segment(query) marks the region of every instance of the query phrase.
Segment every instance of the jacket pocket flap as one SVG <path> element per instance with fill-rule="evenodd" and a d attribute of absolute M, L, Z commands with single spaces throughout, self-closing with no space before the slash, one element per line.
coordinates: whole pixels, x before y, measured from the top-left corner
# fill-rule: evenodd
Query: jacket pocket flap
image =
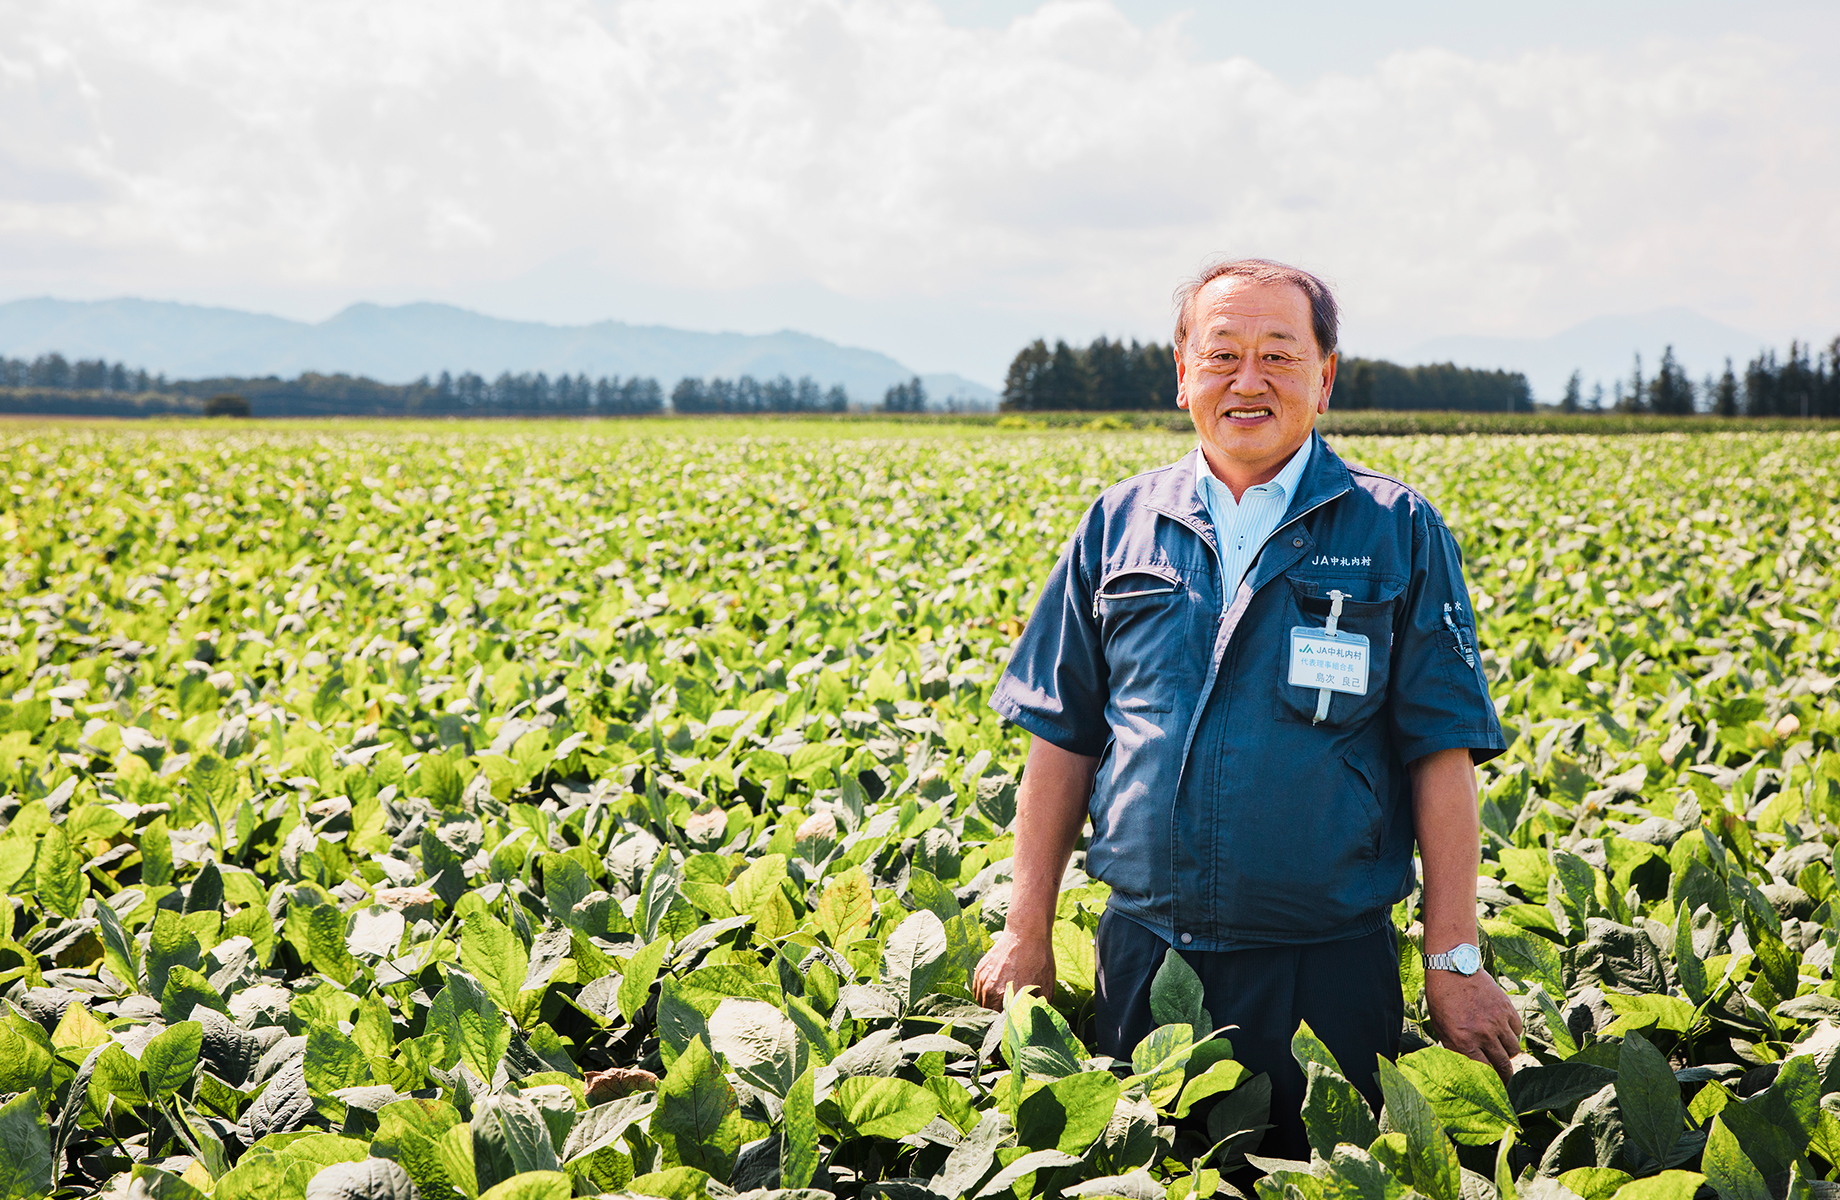
<path fill-rule="evenodd" d="M 1391 607 L 1405 589 L 1403 584 L 1390 580 L 1349 580 L 1326 583 L 1289 577 L 1288 582 L 1300 607 L 1306 612 L 1326 614 L 1332 609 L 1332 599 L 1327 593 L 1331 590 L 1340 590 L 1344 593 L 1343 612 L 1377 612 Z"/>
<path fill-rule="evenodd" d="M 1180 573 L 1172 567 L 1159 564 L 1116 567 L 1106 572 L 1096 594 L 1096 599 L 1119 599 L 1143 595 L 1166 594 L 1179 588 L 1182 581 Z"/>

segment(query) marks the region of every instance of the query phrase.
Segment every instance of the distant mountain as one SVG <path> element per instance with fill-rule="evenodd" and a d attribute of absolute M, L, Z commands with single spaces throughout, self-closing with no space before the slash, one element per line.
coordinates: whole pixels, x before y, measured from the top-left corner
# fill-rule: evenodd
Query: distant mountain
<path fill-rule="evenodd" d="M 55 351 L 70 359 L 102 358 L 178 378 L 346 373 L 398 384 L 426 375 L 472 371 L 490 378 L 507 371 L 653 377 L 668 390 L 682 377 L 811 377 L 826 387 L 839 383 L 861 404 L 878 403 L 889 386 L 909 380 L 917 373 L 884 354 L 791 331 L 762 335 L 699 332 L 607 321 L 578 327 L 498 319 L 444 304 L 354 304 L 318 325 L 230 309 L 131 299 L 79 303 L 42 298 L 0 303 L 0 354 L 21 359 Z M 989 388 L 950 373 L 921 376 L 935 405 L 954 397 L 969 407 L 994 407 L 997 396 Z"/>
<path fill-rule="evenodd" d="M 1765 339 L 1714 321 L 1684 307 L 1669 307 L 1635 315 L 1595 317 L 1546 338 L 1451 336 L 1424 342 L 1400 358 L 1407 363 L 1453 362 L 1464 366 L 1505 369 L 1524 373 L 1539 401 L 1557 402 L 1573 369 L 1581 371 L 1587 397 L 1594 382 L 1602 381 L 1608 398 L 1616 380 L 1630 378 L 1636 353 L 1641 353 L 1645 378 L 1651 378 L 1664 349 L 1668 344 L 1696 383 L 1708 373 L 1721 374 L 1728 356 L 1741 374 L 1744 364 L 1766 346 Z"/>

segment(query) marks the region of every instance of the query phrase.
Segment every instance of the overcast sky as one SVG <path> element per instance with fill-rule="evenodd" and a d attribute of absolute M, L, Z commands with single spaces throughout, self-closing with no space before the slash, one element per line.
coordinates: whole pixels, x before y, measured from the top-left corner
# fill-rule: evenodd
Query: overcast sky
<path fill-rule="evenodd" d="M 319 319 L 354 301 L 445 300 L 504 316 L 573 323 L 604 319 L 757 332 L 792 327 L 994 383 L 1027 337 L 1167 336 L 1169 290 L 1208 253 L 1260 253 L 1320 270 L 1342 291 L 1351 349 L 1390 354 L 1447 333 L 1544 335 L 1591 316 L 1680 304 L 1775 340 L 1840 332 L 1840 5 L 1550 1 L 1498 16 L 1469 4 L 963 0 L 336 0 L 253 4 L 175 0 L 0 0 L 0 296 L 172 298 Z"/>

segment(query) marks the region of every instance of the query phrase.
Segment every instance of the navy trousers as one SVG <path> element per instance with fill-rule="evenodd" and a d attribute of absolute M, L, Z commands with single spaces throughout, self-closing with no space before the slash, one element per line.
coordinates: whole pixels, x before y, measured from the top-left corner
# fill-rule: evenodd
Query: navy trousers
<path fill-rule="evenodd" d="M 1204 983 L 1204 1004 L 1217 1028 L 1229 1025 L 1235 1059 L 1254 1073 L 1268 1073 L 1272 1083 L 1271 1125 L 1257 1153 L 1270 1157 L 1308 1160 L 1311 1154 L 1300 1114 L 1305 1092 L 1305 1076 L 1291 1054 L 1290 1041 L 1300 1022 L 1307 1021 L 1378 1115 L 1382 1099 L 1376 1078 L 1377 1056 L 1397 1058 L 1404 1016 L 1395 933 L 1390 923 L 1375 933 L 1336 942 L 1218 952 L 1178 950 Z M 1108 910 L 1101 917 L 1096 934 L 1096 1052 L 1125 1060 L 1154 1027 L 1149 1004 L 1150 984 L 1171 946 L 1156 933 Z"/>

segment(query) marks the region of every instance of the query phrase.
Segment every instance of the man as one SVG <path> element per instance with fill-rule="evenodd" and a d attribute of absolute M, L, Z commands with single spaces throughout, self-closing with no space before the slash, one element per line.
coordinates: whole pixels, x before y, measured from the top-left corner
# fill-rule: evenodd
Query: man
<path fill-rule="evenodd" d="M 1215 264 L 1178 291 L 1175 349 L 1179 406 L 1190 410 L 1201 445 L 1175 464 L 1115 484 L 1088 511 L 1050 576 L 991 701 L 996 711 L 1035 735 L 1020 788 L 1012 898 L 1006 925 L 974 976 L 979 1001 L 1000 1008 L 1008 987 L 1054 989 L 1051 931 L 1060 881 L 1087 815 L 1094 821 L 1085 868 L 1113 888 L 1097 932 L 1097 1052 L 1124 1059 L 1151 1028 L 1149 984 L 1172 947 L 1199 973 L 1213 1024 L 1231 1027 L 1236 1059 L 1273 1080 L 1272 1123 L 1262 1154 L 1309 1158 L 1299 1111 L 1305 1082 L 1288 1049 L 1296 1025 L 1306 1019 L 1377 1111 L 1376 1055 L 1396 1056 L 1404 1014 L 1390 910 L 1414 885 L 1413 842 L 1422 857 L 1427 1003 L 1440 1040 L 1506 1075 L 1519 1048 L 1520 1018 L 1494 981 L 1477 969 L 1475 901 L 1479 843 L 1474 765 L 1506 748 L 1477 658 L 1474 627 L 1455 541 L 1430 503 L 1399 481 L 1344 463 L 1313 431 L 1336 379 L 1337 305 L 1314 275 L 1258 259 Z"/>

